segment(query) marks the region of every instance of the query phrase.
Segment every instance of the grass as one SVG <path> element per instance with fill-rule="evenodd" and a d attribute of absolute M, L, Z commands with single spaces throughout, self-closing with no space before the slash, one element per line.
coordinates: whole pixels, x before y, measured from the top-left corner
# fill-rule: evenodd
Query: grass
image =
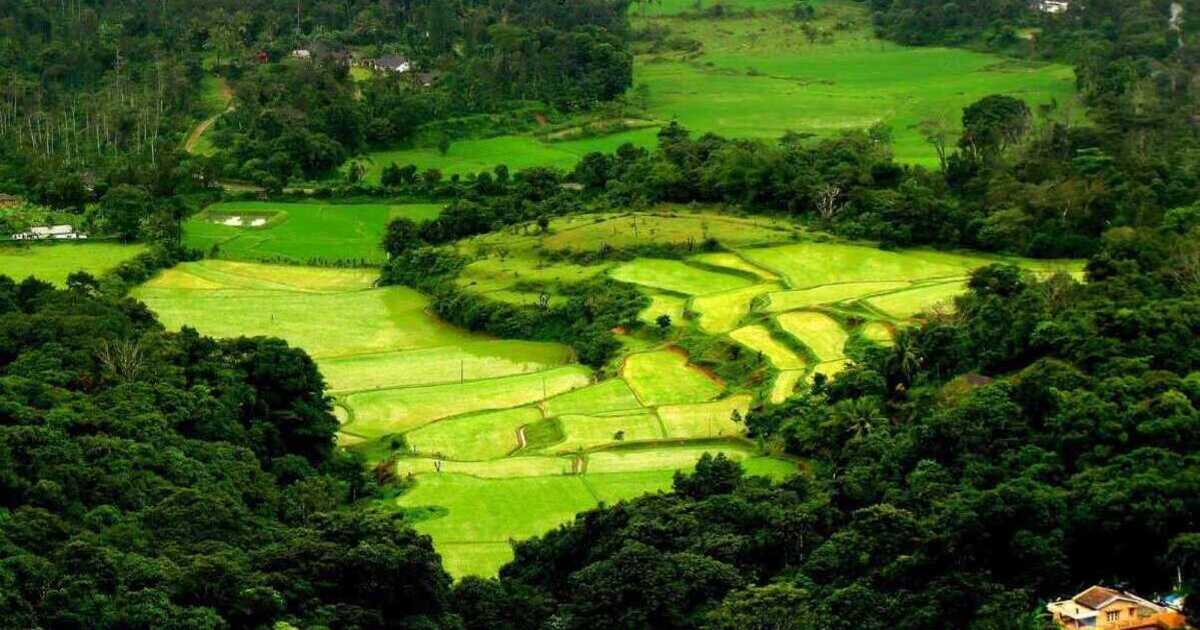
<path fill-rule="evenodd" d="M 535 232 L 527 233 L 496 232 L 461 241 L 457 247 L 466 254 L 493 254 L 501 249 L 516 257 L 532 257 L 542 250 L 598 251 L 603 247 L 626 248 L 648 245 L 698 246 L 711 236 L 729 248 L 790 242 L 796 235 L 794 226 L 789 222 L 761 217 L 745 218 L 689 207 L 663 204 L 647 212 L 618 212 L 571 215 L 552 219 L 546 233 Z"/>
<path fill-rule="evenodd" d="M 570 362 L 572 355 L 570 349 L 560 344 L 514 340 L 489 340 L 475 341 L 464 339 L 452 345 L 391 352 L 383 352 L 328 359 L 321 362 L 321 370 L 326 379 L 328 389 L 333 392 L 363 390 L 460 382 L 535 372 Z"/>
<path fill-rule="evenodd" d="M 6 275 L 19 282 L 29 276 L 64 287 L 67 276 L 76 271 L 85 271 L 93 275 L 99 275 L 111 269 L 120 263 L 145 251 L 145 246 L 140 244 L 124 244 L 97 242 L 81 243 L 41 243 L 25 245 L 0 245 L 0 275 Z"/>
<path fill-rule="evenodd" d="M 756 276 L 763 280 L 771 281 L 778 280 L 777 275 L 750 263 L 737 254 L 728 252 L 716 252 L 692 256 L 690 260 L 700 263 L 717 267 L 721 267 Z"/>
<path fill-rule="evenodd" d="M 521 426 L 538 421 L 542 417 L 540 411 L 532 406 L 451 418 L 433 423 L 410 432 L 406 436 L 409 446 L 417 453 L 433 455 L 438 454 L 449 459 L 464 460 L 483 460 L 501 458 L 518 449 L 517 431 Z"/>
<path fill-rule="evenodd" d="M 658 409 L 658 415 L 669 438 L 709 438 L 739 436 L 745 432 L 745 426 L 732 420 L 734 410 L 744 419 L 749 409 L 751 398 L 747 395 L 739 395 L 712 402 L 695 404 L 664 406 Z"/>
<path fill-rule="evenodd" d="M 837 321 L 825 314 L 811 311 L 798 311 L 781 314 L 776 318 L 781 328 L 802 343 L 822 361 L 835 360 L 844 357 L 844 348 L 849 336 Z"/>
<path fill-rule="evenodd" d="M 885 323 L 884 322 L 868 322 L 861 327 L 860 331 L 863 337 L 870 342 L 882 345 L 890 345 L 893 341 L 893 335 L 892 328 Z"/>
<path fill-rule="evenodd" d="M 805 374 L 804 370 L 784 370 L 779 372 L 773 384 L 769 399 L 772 404 L 779 404 L 787 400 L 795 391 L 796 387 Z"/>
<path fill-rule="evenodd" d="M 804 359 L 790 348 L 772 337 L 770 332 L 765 326 L 754 324 L 739 328 L 729 333 L 730 338 L 753 351 L 761 353 L 772 365 L 781 370 L 801 370 L 806 368 L 806 363 Z"/>
<path fill-rule="evenodd" d="M 951 279 L 964 276 L 971 269 L 988 264 L 989 260 L 976 256 L 947 254 L 935 258 L 917 255 L 907 251 L 887 251 L 855 244 L 807 242 L 773 247 L 742 250 L 742 254 L 754 263 L 780 274 L 793 289 L 821 287 L 838 283 L 890 283 L 941 278 Z"/>
<path fill-rule="evenodd" d="M 703 331 L 714 334 L 727 332 L 735 328 L 742 318 L 749 314 L 753 300 L 763 294 L 780 290 L 780 285 L 773 283 L 758 284 L 739 289 L 696 297 L 692 302 L 691 309 L 699 314 L 699 326 Z"/>
<path fill-rule="evenodd" d="M 678 296 L 662 294 L 649 295 L 651 302 L 639 315 L 639 319 L 648 324 L 657 325 L 657 318 L 664 314 L 668 315 L 674 325 L 679 325 L 684 320 L 684 312 L 687 302 L 685 298 Z"/>
<path fill-rule="evenodd" d="M 369 391 L 346 395 L 341 401 L 352 411 L 353 419 L 345 430 L 351 433 L 369 437 L 412 430 L 438 419 L 479 411 L 509 408 L 533 403 L 551 396 L 587 385 L 591 379 L 591 371 L 581 366 L 567 366 L 536 373 L 451 384 Z"/>
<path fill-rule="evenodd" d="M 672 351 L 657 351 L 633 354 L 627 357 L 622 368 L 622 375 L 643 404 L 650 406 L 706 401 L 718 396 L 724 389 L 723 385 L 699 369 L 689 365 L 686 353 Z"/>
<path fill-rule="evenodd" d="M 769 293 L 763 310 L 770 312 L 780 312 L 857 299 L 868 295 L 900 289 L 910 286 L 908 282 L 854 282 L 826 285 L 805 289 Z"/>
<path fill-rule="evenodd" d="M 618 442 L 629 442 L 662 439 L 669 436 L 664 435 L 662 426 L 657 416 L 651 411 L 641 411 L 629 414 L 610 416 L 564 415 L 559 418 L 566 439 L 546 450 L 557 453 L 567 453 L 594 448 Z M 620 441 L 615 437 L 620 433 Z"/>
<path fill-rule="evenodd" d="M 587 456 L 587 474 L 637 472 L 652 470 L 691 470 L 699 458 L 705 453 L 723 453 L 730 459 L 737 461 L 752 459 L 757 456 L 750 447 L 739 443 L 730 442 L 726 443 L 693 445 L 621 448 L 591 453 Z"/>
<path fill-rule="evenodd" d="M 476 292 L 485 293 L 507 289 L 520 282 L 548 284 L 581 282 L 602 273 L 606 267 L 602 265 L 583 266 L 566 263 L 546 264 L 539 260 L 531 257 L 489 257 L 474 261 L 465 267 L 456 279 L 457 284 Z"/>
<path fill-rule="evenodd" d="M 397 471 L 402 475 L 417 475 L 430 473 L 440 474 L 461 474 L 486 479 L 501 479 L 523 477 L 535 477 L 573 474 L 575 465 L 572 458 L 540 455 L 522 455 L 511 457 L 481 461 L 462 461 L 423 457 L 408 457 L 397 460 Z M 438 472 L 439 464 L 442 469 Z"/>
<path fill-rule="evenodd" d="M 690 265 L 679 260 L 640 258 L 618 266 L 610 271 L 610 276 L 619 281 L 671 292 L 689 295 L 700 295 L 743 288 L 751 285 L 752 281 L 740 276 L 716 272 Z"/>
<path fill-rule="evenodd" d="M 951 282 L 925 286 L 872 298 L 866 301 L 873 307 L 884 312 L 897 319 L 907 319 L 938 304 L 950 304 L 955 296 L 960 295 L 967 290 L 964 282 Z"/>
<path fill-rule="evenodd" d="M 381 263 L 385 257 L 380 245 L 386 225 L 392 218 L 405 217 L 419 222 L 436 218 L 441 209 L 441 204 L 339 204 L 241 201 L 214 204 L 191 218 L 184 225 L 185 245 L 207 252 L 218 246 L 222 257 L 239 260 L 303 263 L 312 260 L 335 261 L 360 261 L 367 265 Z M 236 218 L 244 220 L 242 227 L 222 224 Z M 251 225 L 254 220 L 265 221 L 261 226 Z"/>
<path fill-rule="evenodd" d="M 767 11 L 790 10 L 790 0 L 726 0 L 728 9 L 754 9 L 758 15 L 708 19 L 659 18 L 694 11 L 695 0 L 666 0 L 630 10 L 639 25 L 655 22 L 665 25 L 675 37 L 703 42 L 699 55 L 667 52 L 639 54 L 635 60 L 634 84 L 646 86 L 648 97 L 642 116 L 649 121 L 677 120 L 697 136 L 710 131 L 729 137 L 777 138 L 790 131 L 827 137 L 843 130 L 865 128 L 880 122 L 892 128 L 894 154 L 899 161 L 935 166 L 936 153 L 921 137 L 916 127 L 923 118 L 939 113 L 957 121 L 962 108 L 989 94 L 1005 94 L 1025 99 L 1032 109 L 1052 101 L 1069 104 L 1074 97 L 1074 73 L 1068 65 L 1027 62 L 985 53 L 941 47 L 905 47 L 873 37 L 868 12 L 857 2 L 824 2 L 813 25 L 833 33 L 833 43 L 809 42 L 797 21 Z M 568 169 L 589 151 L 611 151 L 624 142 L 650 147 L 657 143 L 654 127 L 565 142 L 546 142 L 531 134 L 456 141 L 445 156 L 430 148 L 372 153 L 366 179 L 376 182 L 383 167 L 392 162 L 456 173 L 479 172 L 504 162 L 513 170 L 537 165 Z M 847 29 L 835 28 L 838 21 L 853 25 Z"/>
<path fill-rule="evenodd" d="M 282 338 L 319 359 L 366 353 L 476 342 L 488 339 L 446 325 L 427 314 L 428 298 L 406 287 L 369 288 L 374 274 L 361 271 L 259 265 L 209 260 L 183 264 L 162 273 L 131 293 L 157 313 L 164 326 L 172 330 L 187 325 L 215 338 L 264 335 Z M 253 271 L 256 275 L 238 275 L 244 271 Z"/>
<path fill-rule="evenodd" d="M 550 398 L 542 404 L 545 413 L 548 417 L 575 414 L 598 414 L 639 409 L 641 404 L 624 379 L 614 378 Z"/>

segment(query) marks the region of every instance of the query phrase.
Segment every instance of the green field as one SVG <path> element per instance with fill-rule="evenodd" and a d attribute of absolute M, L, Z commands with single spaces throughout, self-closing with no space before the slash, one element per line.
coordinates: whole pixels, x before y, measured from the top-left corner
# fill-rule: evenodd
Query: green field
<path fill-rule="evenodd" d="M 0 245 L 0 275 L 8 276 L 18 281 L 30 276 L 61 286 L 65 284 L 67 276 L 76 271 L 84 271 L 97 276 L 146 250 L 145 245 L 96 242 L 74 243 L 44 243 L 13 245 Z"/>
<path fill-rule="evenodd" d="M 576 363 L 572 350 L 559 344 L 489 338 L 444 324 L 429 314 L 429 298 L 404 287 L 376 287 L 373 269 L 334 269 L 210 259 L 168 269 L 135 290 L 171 330 L 187 324 L 214 336 L 272 335 L 305 349 L 316 359 L 335 399 L 343 446 L 359 451 L 373 466 L 387 459 L 414 487 L 390 504 L 397 509 L 421 508 L 416 526 L 431 537 L 453 575 L 492 575 L 512 556 L 509 541 L 541 533 L 572 518 L 579 510 L 669 488 L 675 469 L 689 469 L 703 452 L 726 452 L 750 472 L 780 477 L 795 471 L 797 464 L 764 456 L 745 437 L 745 414 L 764 402 L 781 402 L 819 373 L 835 375 L 846 367 L 845 350 L 849 339 L 886 342 L 894 328 L 928 305 L 959 291 L 971 268 L 1005 259 L 1035 271 L 1076 270 L 1076 263 L 1022 261 L 967 253 L 884 251 L 862 244 L 807 241 L 808 233 L 786 222 L 665 206 L 648 211 L 555 217 L 547 231 L 506 231 L 478 236 L 455 244 L 472 261 L 455 282 L 490 299 L 535 299 L 543 290 L 558 300 L 557 287 L 602 275 L 633 284 L 653 300 L 641 317 L 649 323 L 658 312 L 671 314 L 673 327 L 623 331 L 621 354 L 597 372 Z M 553 251 L 702 242 L 712 235 L 724 248 L 675 258 L 622 258 L 585 267 L 566 262 Z M 671 344 L 688 345 L 706 335 L 726 340 L 716 351 L 762 353 L 762 363 L 752 360 L 754 379 L 717 380 Z M 291 247 L 307 236 L 280 234 L 280 246 Z"/>
<path fill-rule="evenodd" d="M 701 53 L 646 52 L 636 57 L 633 83 L 645 86 L 649 98 L 642 116 L 648 122 L 675 120 L 697 134 L 713 132 L 729 137 L 777 138 L 790 131 L 826 136 L 884 122 L 892 128 L 894 154 L 899 161 L 935 166 L 936 153 L 920 136 L 915 126 L 924 118 L 938 114 L 956 122 L 963 107 L 989 94 L 1007 94 L 1027 100 L 1031 108 L 1053 101 L 1066 104 L 1074 98 L 1074 74 L 1070 66 L 1026 61 L 965 50 L 937 47 L 906 47 L 874 38 L 868 13 L 858 2 L 822 2 L 813 25 L 833 34 L 833 42 L 810 42 L 798 22 L 781 16 L 795 4 L 787 0 L 734 0 L 724 3 L 728 9 L 753 9 L 757 14 L 713 19 L 682 19 L 671 16 L 696 10 L 696 0 L 665 0 L 630 9 L 636 25 L 656 24 L 669 29 L 673 36 L 702 42 Z M 592 151 L 612 151 L 624 142 L 651 147 L 657 142 L 654 127 L 577 140 L 550 141 L 533 133 L 456 141 L 444 156 L 431 147 L 372 153 L 366 179 L 376 182 L 382 169 L 392 162 L 456 173 L 480 172 L 503 162 L 514 170 L 538 165 L 570 169 L 581 156 Z"/>
<path fill-rule="evenodd" d="M 238 260 L 301 263 L 312 261 L 360 261 L 365 264 L 379 264 L 385 259 L 380 247 L 383 232 L 389 220 L 400 217 L 421 221 L 436 218 L 441 209 L 441 204 L 384 204 L 366 203 L 344 204 L 245 201 L 213 204 L 189 219 L 184 225 L 185 245 L 207 252 L 218 246 L 220 257 Z"/>
<path fill-rule="evenodd" d="M 668 350 L 633 354 L 626 358 L 621 374 L 642 403 L 647 406 L 707 401 L 722 393 L 723 385 L 697 368 L 690 366 L 685 353 Z"/>
<path fill-rule="evenodd" d="M 781 328 L 802 343 L 821 361 L 832 361 L 843 357 L 845 344 L 849 336 L 839 322 L 824 314 L 810 311 L 798 311 L 781 314 L 776 318 Z"/>

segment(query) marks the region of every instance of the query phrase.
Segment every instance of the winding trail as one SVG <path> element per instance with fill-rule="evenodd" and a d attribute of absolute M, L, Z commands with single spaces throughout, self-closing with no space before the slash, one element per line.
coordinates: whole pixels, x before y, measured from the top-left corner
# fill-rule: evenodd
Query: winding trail
<path fill-rule="evenodd" d="M 231 91 L 224 79 L 218 77 L 219 87 L 219 91 L 227 106 L 221 111 L 202 121 L 195 127 L 189 133 L 183 145 L 184 150 L 190 154 L 195 153 L 195 150 L 201 138 L 215 123 L 222 115 L 234 110 L 233 100 Z"/>
<path fill-rule="evenodd" d="M 517 431 L 518 446 L 518 450 L 524 449 L 527 445 L 527 440 L 525 434 L 525 425 L 519 427 Z"/>

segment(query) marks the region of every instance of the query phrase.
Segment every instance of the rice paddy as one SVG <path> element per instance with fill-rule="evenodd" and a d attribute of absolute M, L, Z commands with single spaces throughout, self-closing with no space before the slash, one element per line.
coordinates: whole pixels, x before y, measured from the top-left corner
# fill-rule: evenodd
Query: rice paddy
<path fill-rule="evenodd" d="M 339 261 L 359 262 L 367 265 L 382 263 L 385 255 L 380 246 L 384 229 L 391 219 L 402 217 L 420 221 L 436 218 L 441 209 L 441 204 L 396 204 L 366 203 L 344 204 L 245 201 L 213 204 L 189 219 L 185 225 L 185 245 L 235 260 L 297 263 Z"/>
<path fill-rule="evenodd" d="M 0 245 L 0 275 L 7 276 L 19 282 L 30 276 L 60 286 L 65 286 L 67 276 L 76 271 L 83 271 L 98 276 L 146 250 L 146 246 L 139 244 L 122 244 L 105 242 L 40 243 L 13 245 Z"/>
<path fill-rule="evenodd" d="M 839 322 L 822 313 L 810 311 L 796 311 L 782 314 L 776 318 L 781 328 L 807 347 L 821 361 L 829 361 L 843 358 L 845 344 L 849 337 Z"/>
<path fill-rule="evenodd" d="M 666 350 L 633 354 L 626 358 L 621 374 L 644 406 L 653 406 L 710 400 L 722 392 L 723 384 L 689 364 L 685 353 Z"/>

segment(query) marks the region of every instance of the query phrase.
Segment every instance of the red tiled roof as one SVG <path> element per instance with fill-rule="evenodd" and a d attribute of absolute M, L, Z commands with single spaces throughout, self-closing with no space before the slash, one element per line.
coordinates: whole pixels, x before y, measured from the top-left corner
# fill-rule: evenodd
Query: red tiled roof
<path fill-rule="evenodd" d="M 1093 586 L 1075 597 L 1073 600 L 1082 605 L 1092 609 L 1096 609 L 1111 598 L 1120 594 L 1118 591 L 1100 586 Z"/>

